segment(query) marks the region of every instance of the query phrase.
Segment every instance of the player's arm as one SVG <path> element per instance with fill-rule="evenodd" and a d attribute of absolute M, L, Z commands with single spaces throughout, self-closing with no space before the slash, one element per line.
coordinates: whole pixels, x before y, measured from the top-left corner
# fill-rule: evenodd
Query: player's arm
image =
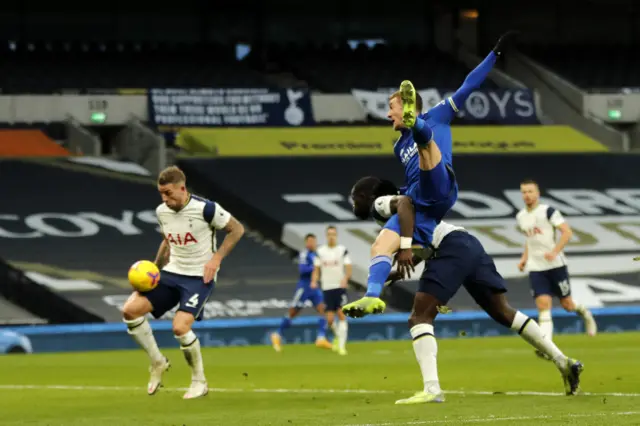
<path fill-rule="evenodd" d="M 353 270 L 352 262 L 347 252 L 345 251 L 343 262 L 344 264 L 345 276 L 344 274 L 343 280 L 341 284 L 342 288 L 347 288 L 349 280 L 351 279 Z"/>
<path fill-rule="evenodd" d="M 215 254 L 222 259 L 226 257 L 232 250 L 244 234 L 245 230 L 243 225 L 236 219 L 232 215 L 228 221 L 226 225 L 222 228 L 226 233 L 224 238 L 220 246 Z"/>
<path fill-rule="evenodd" d="M 305 256 L 300 255 L 298 267 L 300 274 L 308 274 L 313 272 L 314 268 L 314 257 L 315 257 L 313 253 L 308 252 Z"/>
<path fill-rule="evenodd" d="M 436 121 L 442 123 L 449 123 L 464 104 L 472 92 L 480 87 L 492 69 L 497 60 L 503 53 L 506 46 L 515 36 L 516 32 L 507 32 L 500 38 L 495 46 L 492 50 L 478 66 L 469 73 L 463 83 L 453 95 L 444 100 L 429 111 L 429 115 Z"/>
<path fill-rule="evenodd" d="M 160 245 L 154 262 L 159 269 L 163 269 L 162 268 L 167 265 L 170 259 L 170 246 L 168 242 L 165 237 Z"/>
<path fill-rule="evenodd" d="M 547 211 L 547 216 L 550 222 L 554 227 L 554 228 L 559 230 L 561 234 L 559 239 L 551 253 L 544 256 L 549 260 L 553 260 L 557 255 L 561 253 L 567 244 L 573 236 L 573 232 L 570 226 L 565 220 L 560 212 L 550 207 L 549 207 Z"/>
<path fill-rule="evenodd" d="M 528 245 L 526 241 L 524 247 L 524 248 L 520 261 L 518 265 L 518 269 L 522 272 L 523 272 L 525 267 L 528 260 Z"/>
<path fill-rule="evenodd" d="M 245 232 L 244 227 L 239 221 L 217 203 L 207 202 L 204 209 L 203 214 L 204 218 L 214 230 L 224 230 L 226 234 L 220 246 L 215 252 L 209 262 L 205 265 L 203 279 L 205 283 L 211 282 L 220 266 L 221 261 L 229 254 L 241 238 Z"/>
<path fill-rule="evenodd" d="M 415 223 L 415 209 L 410 197 L 402 195 L 388 196 L 376 198 L 375 207 L 378 212 L 386 217 L 396 214 L 398 215 L 400 227 L 400 246 L 395 258 L 398 265 L 398 270 L 402 277 L 406 276 L 411 278 L 411 272 L 415 271 L 415 267 L 412 250 L 412 239 Z"/>
<path fill-rule="evenodd" d="M 311 282 L 310 285 L 312 289 L 314 289 L 318 288 L 318 282 L 320 278 L 320 273 L 321 262 L 319 257 L 317 253 L 313 259 L 313 270 L 311 278 Z"/>

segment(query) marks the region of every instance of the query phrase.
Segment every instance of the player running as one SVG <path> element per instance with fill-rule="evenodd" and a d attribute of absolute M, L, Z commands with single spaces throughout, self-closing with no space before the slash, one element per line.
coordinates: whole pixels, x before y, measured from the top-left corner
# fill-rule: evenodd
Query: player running
<path fill-rule="evenodd" d="M 184 395 L 185 400 L 205 396 L 208 392 L 199 341 L 192 329 L 193 321 L 202 319 L 204 306 L 213 290 L 221 262 L 231 251 L 244 233 L 244 227 L 217 203 L 192 195 L 187 191 L 185 174 L 178 167 L 172 166 L 161 172 L 157 181 L 157 187 L 163 202 L 156 209 L 157 218 L 164 238 L 159 248 L 155 262 L 162 271 L 159 283 L 153 290 L 143 293 L 133 292 L 123 307 L 123 314 L 128 332 L 147 353 L 151 359 L 150 376 L 147 391 L 149 395 L 154 395 L 162 383 L 162 375 L 170 366 L 169 360 L 160 352 L 150 325 L 144 316 L 150 313 L 157 319 L 177 305 L 178 309 L 173 319 L 173 331 L 185 358 L 192 371 L 190 387 Z M 216 233 L 218 229 L 226 230 L 226 235 L 220 247 L 216 249 Z"/>
<path fill-rule="evenodd" d="M 423 107 L 421 98 L 410 81 L 403 81 L 399 90 L 390 96 L 388 116 L 392 122 L 394 130 L 400 131 L 401 135 L 394 145 L 394 153 L 405 169 L 405 186 L 401 192 L 411 198 L 416 210 L 416 222 L 424 224 L 424 241 L 430 241 L 432 237 L 430 233 L 454 204 L 457 199 L 458 187 L 452 165 L 452 139 L 450 123 L 456 113 L 473 91 L 481 85 L 514 33 L 510 32 L 502 36 L 492 51 L 466 78 L 462 85 L 453 95 L 432 108 L 425 114 L 419 114 Z M 390 254 L 397 250 L 397 242 L 393 234 L 382 232 L 372 247 L 368 283 L 369 287 L 381 287 L 391 270 L 392 262 Z M 398 254 L 397 260 L 400 265 L 409 266 L 411 260 L 410 239 L 405 237 L 400 242 L 400 247 L 404 251 Z M 367 303 L 363 300 L 355 303 Z"/>
<path fill-rule="evenodd" d="M 317 289 L 320 281 L 326 308 L 327 321 L 334 334 L 332 349 L 342 355 L 347 355 L 346 346 L 348 334 L 348 324 L 345 316 L 341 309 L 347 302 L 347 286 L 352 274 L 352 263 L 347 250 L 343 245 L 338 244 L 338 234 L 335 226 L 328 226 L 326 230 L 327 243 L 319 247 L 314 262 L 314 269 L 311 281 L 311 289 Z M 337 313 L 338 320 L 334 320 Z"/>
<path fill-rule="evenodd" d="M 515 331 L 527 342 L 554 362 L 563 376 L 566 395 L 575 395 L 579 389 L 580 375 L 584 367 L 579 361 L 566 357 L 550 339 L 546 339 L 538 324 L 523 313 L 512 308 L 505 297 L 506 289 L 503 278 L 497 271 L 494 263 L 477 238 L 467 232 L 464 228 L 443 222 L 430 229 L 431 223 L 420 222 L 418 212 L 414 222 L 411 199 L 372 184 L 364 191 L 362 181 L 369 182 L 376 178 L 369 177 L 362 180 L 354 188 L 354 212 L 368 209 L 378 222 L 388 217 L 384 231 L 396 234 L 398 240 L 402 229 L 413 227 L 415 222 L 414 242 L 424 248 L 413 262 L 428 261 L 428 265 L 421 276 L 409 322 L 414 351 L 422 373 L 424 389 L 409 398 L 397 400 L 395 404 L 414 404 L 430 402 L 444 402 L 444 395 L 440 387 L 437 368 L 437 347 L 433 323 L 441 308 L 464 286 L 480 307 L 498 323 Z M 354 302 L 343 307 L 343 311 L 349 316 L 355 318 L 383 312 L 386 305 L 379 297 L 383 286 L 369 285 L 363 303 Z M 384 279 L 394 281 L 403 278 L 404 271 L 400 269 Z M 431 238 L 425 239 L 428 234 Z"/>
<path fill-rule="evenodd" d="M 538 321 L 543 332 L 547 338 L 552 339 L 553 331 L 553 324 L 551 312 L 552 302 L 552 297 L 557 295 L 563 308 L 569 312 L 575 312 L 583 319 L 587 334 L 594 337 L 597 332 L 597 326 L 592 314 L 585 306 L 575 302 L 572 297 L 566 258 L 562 251 L 572 236 L 572 230 L 560 212 L 549 206 L 539 202 L 540 193 L 538 184 L 532 180 L 523 180 L 520 185 L 521 192 L 525 206 L 516 216 L 518 227 L 526 236 L 526 241 L 521 259 L 518 265 L 520 271 L 528 270 L 531 288 L 539 314 Z M 556 230 L 560 230 L 560 237 L 556 244 Z"/>
<path fill-rule="evenodd" d="M 296 289 L 295 293 L 287 314 L 282 320 L 279 329 L 270 335 L 273 348 L 279 353 L 282 349 L 282 337 L 285 330 L 289 328 L 293 319 L 297 316 L 304 306 L 307 301 L 310 301 L 320 315 L 318 322 L 318 326 L 316 342 L 317 347 L 329 349 L 333 347 L 326 338 L 326 328 L 327 322 L 325 316 L 325 306 L 322 291 L 318 288 L 311 289 L 311 278 L 314 268 L 314 261 L 316 257 L 317 240 L 315 234 L 307 234 L 305 237 L 305 250 L 300 252 L 298 261 L 300 277 Z"/>

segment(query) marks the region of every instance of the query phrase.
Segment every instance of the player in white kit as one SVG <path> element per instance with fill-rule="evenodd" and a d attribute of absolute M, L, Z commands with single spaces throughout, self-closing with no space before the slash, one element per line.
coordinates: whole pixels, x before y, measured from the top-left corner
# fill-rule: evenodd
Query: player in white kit
<path fill-rule="evenodd" d="M 583 319 L 587 334 L 593 337 L 597 332 L 597 326 L 592 314 L 588 309 L 574 300 L 571 295 L 571 290 L 566 257 L 562 251 L 571 238 L 572 230 L 559 211 L 549 206 L 539 202 L 540 195 L 539 188 L 536 182 L 532 180 L 524 180 L 520 186 L 525 208 L 519 211 L 516 218 L 519 229 L 527 236 L 523 254 L 518 265 L 520 271 L 528 270 L 532 292 L 539 314 L 539 324 L 547 338 L 552 339 L 553 325 L 551 313 L 552 301 L 553 296 L 558 297 L 563 308 L 569 312 L 575 312 Z M 560 237 L 556 242 L 556 230 L 560 231 Z"/>
<path fill-rule="evenodd" d="M 320 281 L 326 307 L 325 309 L 328 324 L 334 333 L 333 350 L 342 355 L 347 355 L 346 347 L 348 328 L 346 317 L 341 308 L 348 302 L 346 289 L 352 274 L 352 262 L 345 247 L 339 244 L 337 238 L 338 233 L 335 226 L 328 226 L 326 232 L 327 243 L 317 248 L 317 255 L 314 260 L 314 271 L 312 275 L 311 288 L 317 288 Z M 334 320 L 337 312 L 338 319 Z"/>
<path fill-rule="evenodd" d="M 212 292 L 221 262 L 230 252 L 245 232 L 243 226 L 217 203 L 192 195 L 187 191 L 185 174 L 177 167 L 173 166 L 162 171 L 158 178 L 157 185 L 163 201 L 156 209 L 159 224 L 164 238 L 159 248 L 155 262 L 162 271 L 158 285 L 153 290 L 144 293 L 134 292 L 124 305 L 123 314 L 129 333 L 147 353 L 151 359 L 150 378 L 147 391 L 152 396 L 161 385 L 162 375 L 170 366 L 168 359 L 160 352 L 148 321 L 144 317 L 150 313 L 157 319 L 177 305 L 178 309 L 173 320 L 173 332 L 192 371 L 190 387 L 184 395 L 185 400 L 207 395 L 208 391 L 199 341 L 192 329 L 194 321 L 202 319 L 204 305 Z M 220 229 L 225 230 L 226 234 L 221 246 L 217 248 L 215 232 Z"/>

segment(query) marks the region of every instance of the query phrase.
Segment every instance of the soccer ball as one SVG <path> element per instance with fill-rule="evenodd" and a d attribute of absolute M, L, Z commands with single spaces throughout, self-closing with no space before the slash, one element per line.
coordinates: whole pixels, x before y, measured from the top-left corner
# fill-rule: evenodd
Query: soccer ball
<path fill-rule="evenodd" d="M 156 287 L 160 278 L 160 272 L 157 266 L 152 261 L 142 260 L 134 263 L 130 268 L 128 274 L 128 279 L 134 289 L 140 292 L 146 292 L 151 290 Z"/>

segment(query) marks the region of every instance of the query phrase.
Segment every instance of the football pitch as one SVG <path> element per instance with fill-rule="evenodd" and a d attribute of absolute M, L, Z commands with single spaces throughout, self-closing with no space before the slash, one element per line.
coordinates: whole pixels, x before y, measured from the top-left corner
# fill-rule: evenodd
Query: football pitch
<path fill-rule="evenodd" d="M 180 398 L 190 379 L 190 372 L 178 348 L 165 351 L 173 366 L 165 376 L 165 386 L 153 397 L 145 395 L 148 362 L 145 353 L 137 351 L 20 355 L 0 356 L 0 425 L 226 425 L 370 425 L 374 426 L 495 424 L 502 425 L 640 425 L 640 333 L 619 333 L 589 338 L 583 335 L 557 336 L 557 342 L 566 353 L 581 360 L 585 365 L 582 384 L 583 395 L 568 397 L 563 395 L 562 379 L 552 363 L 538 359 L 527 345 L 517 337 L 439 339 L 440 381 L 447 394 L 446 403 L 409 406 L 394 406 L 395 399 L 409 396 L 422 388 L 419 370 L 409 341 L 355 343 L 348 345 L 349 355 L 342 357 L 330 351 L 307 345 L 286 345 L 279 355 L 269 347 L 204 348 L 203 353 L 210 389 L 209 396 L 188 402 Z"/>

